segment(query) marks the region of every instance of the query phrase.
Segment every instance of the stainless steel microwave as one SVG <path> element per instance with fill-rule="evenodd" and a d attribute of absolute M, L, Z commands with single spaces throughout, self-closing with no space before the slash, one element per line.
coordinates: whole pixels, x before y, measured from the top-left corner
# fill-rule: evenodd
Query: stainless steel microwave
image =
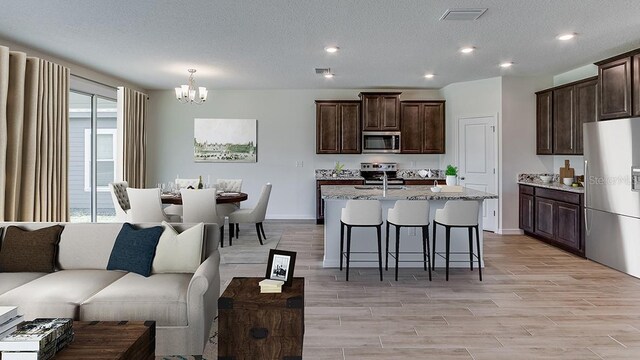
<path fill-rule="evenodd" d="M 400 153 L 400 132 L 382 132 L 374 131 L 366 132 L 366 131 L 362 133 L 363 138 L 362 143 L 362 153 Z"/>

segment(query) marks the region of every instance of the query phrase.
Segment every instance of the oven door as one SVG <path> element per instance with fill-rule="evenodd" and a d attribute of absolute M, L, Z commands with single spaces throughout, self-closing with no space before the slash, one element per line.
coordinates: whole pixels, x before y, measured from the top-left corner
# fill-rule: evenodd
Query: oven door
<path fill-rule="evenodd" d="M 363 148 L 362 153 L 400 153 L 400 132 L 363 132 Z"/>

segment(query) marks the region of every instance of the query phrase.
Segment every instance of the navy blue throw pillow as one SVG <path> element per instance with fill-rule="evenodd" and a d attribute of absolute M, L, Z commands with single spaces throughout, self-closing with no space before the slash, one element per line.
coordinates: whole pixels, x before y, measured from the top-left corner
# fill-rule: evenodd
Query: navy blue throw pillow
<path fill-rule="evenodd" d="M 158 226 L 141 229 L 137 229 L 132 225 L 128 223 L 124 223 L 120 232 L 117 237 L 107 266 L 107 270 L 122 270 L 136 273 L 148 277 L 150 276 L 152 267 L 153 260 L 155 256 L 156 248 L 163 230 L 163 226 Z"/>

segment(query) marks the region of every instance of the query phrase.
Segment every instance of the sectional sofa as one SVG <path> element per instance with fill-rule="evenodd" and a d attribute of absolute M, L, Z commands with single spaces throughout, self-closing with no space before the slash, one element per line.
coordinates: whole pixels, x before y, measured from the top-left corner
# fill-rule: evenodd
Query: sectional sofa
<path fill-rule="evenodd" d="M 218 224 L 205 224 L 201 265 L 194 274 L 166 273 L 146 277 L 133 273 L 106 270 L 112 249 L 122 224 L 118 223 L 61 223 L 64 227 L 60 237 L 57 259 L 56 271 L 52 273 L 38 273 L 0 272 L 0 305 L 18 306 L 26 320 L 38 317 L 67 317 L 83 321 L 133 321 L 156 320 L 156 355 L 192 355 L 201 356 L 209 336 L 210 327 L 217 312 L 217 300 L 220 292 L 219 255 L 218 248 L 220 234 Z M 0 223 L 0 229 L 15 224 L 30 231 L 54 225 L 53 223 Z M 176 223 L 175 230 L 181 232 L 193 225 Z M 159 224 L 139 224 L 140 228 Z"/>

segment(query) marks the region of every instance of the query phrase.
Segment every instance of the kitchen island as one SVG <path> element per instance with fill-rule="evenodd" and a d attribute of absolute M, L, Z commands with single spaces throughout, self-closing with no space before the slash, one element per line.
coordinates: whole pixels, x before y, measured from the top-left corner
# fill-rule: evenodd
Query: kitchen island
<path fill-rule="evenodd" d="M 324 232 L 324 252 L 323 267 L 328 268 L 339 267 L 340 253 L 340 223 L 341 209 L 345 207 L 347 201 L 351 199 L 372 200 L 380 200 L 382 205 L 382 216 L 385 223 L 388 210 L 394 206 L 396 200 L 430 200 L 430 217 L 429 238 L 432 244 L 433 221 L 436 209 L 443 208 L 447 200 L 465 200 L 478 201 L 481 205 L 479 209 L 479 228 L 482 229 L 482 219 L 483 209 L 482 204 L 485 199 L 498 199 L 497 195 L 467 188 L 463 188 L 457 192 L 443 192 L 435 193 L 430 190 L 430 186 L 406 186 L 388 189 L 385 197 L 381 188 L 347 185 L 327 185 L 321 187 L 321 196 L 325 203 L 324 213 L 325 217 Z M 400 261 L 400 267 L 421 267 L 422 249 L 421 230 L 412 228 L 402 228 L 400 252 L 416 252 L 420 254 L 401 254 Z M 455 229 L 451 229 L 451 260 L 467 260 L 467 262 L 451 262 L 450 267 L 469 267 L 468 255 L 457 255 L 452 252 L 468 252 L 468 234 L 466 229 Z M 377 253 L 377 242 L 375 232 L 372 228 L 352 228 L 352 252 L 364 251 Z M 352 254 L 352 259 L 356 260 L 371 258 L 371 262 L 353 262 L 351 267 L 378 267 L 377 256 L 373 254 Z M 445 244 L 445 234 L 444 227 L 438 225 L 436 247 L 435 251 L 444 252 Z M 395 251 L 395 234 L 390 234 L 389 251 Z M 436 256 L 435 267 L 444 267 L 445 263 L 443 258 Z M 384 250 L 385 238 L 385 227 L 383 224 L 382 241 Z M 480 230 L 480 247 L 483 243 L 483 234 Z M 414 260 L 418 262 L 401 262 L 404 260 Z"/>

